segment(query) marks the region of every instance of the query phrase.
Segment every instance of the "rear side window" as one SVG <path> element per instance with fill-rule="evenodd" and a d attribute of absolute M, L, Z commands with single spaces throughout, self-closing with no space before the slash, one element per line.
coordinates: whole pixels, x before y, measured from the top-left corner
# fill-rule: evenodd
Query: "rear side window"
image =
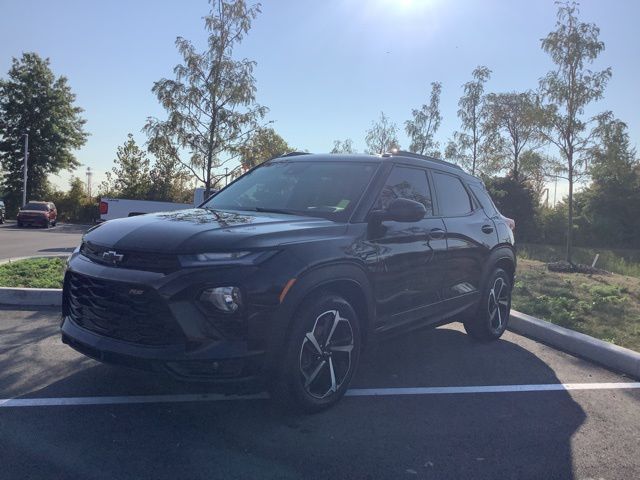
<path fill-rule="evenodd" d="M 469 214 L 472 210 L 472 206 L 470 198 L 460 179 L 454 176 L 436 172 L 434 172 L 433 176 L 438 199 L 438 203 L 441 215 L 446 216 L 459 216 Z"/>
<path fill-rule="evenodd" d="M 376 203 L 376 209 L 385 210 L 392 200 L 400 198 L 412 200 L 421 203 L 425 206 L 427 216 L 433 215 L 433 209 L 431 195 L 429 188 L 426 171 L 421 169 L 405 167 L 395 166 L 389 176 Z"/>
<path fill-rule="evenodd" d="M 489 217 L 492 217 L 500 214 L 496 207 L 489 194 L 483 187 L 479 185 L 475 185 L 471 184 L 470 187 L 472 191 Z"/>

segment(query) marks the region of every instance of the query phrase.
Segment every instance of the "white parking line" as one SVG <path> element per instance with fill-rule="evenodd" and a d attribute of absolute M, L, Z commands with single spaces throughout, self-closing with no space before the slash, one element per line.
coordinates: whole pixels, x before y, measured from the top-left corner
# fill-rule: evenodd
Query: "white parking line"
<path fill-rule="evenodd" d="M 618 383 L 578 383 L 556 384 L 505 385 L 483 386 L 435 387 L 386 388 L 372 389 L 351 389 L 346 392 L 346 396 L 358 396 L 362 397 L 376 396 L 421 395 L 451 394 L 494 393 L 553 391 L 640 389 L 640 382 L 622 382 Z M 249 395 L 194 394 L 145 395 L 127 396 L 69 397 L 39 398 L 18 398 L 0 399 L 0 408 L 15 407 L 72 406 L 89 405 L 102 405 L 191 402 L 208 402 L 238 400 L 255 400 L 268 398 L 267 392 Z"/>

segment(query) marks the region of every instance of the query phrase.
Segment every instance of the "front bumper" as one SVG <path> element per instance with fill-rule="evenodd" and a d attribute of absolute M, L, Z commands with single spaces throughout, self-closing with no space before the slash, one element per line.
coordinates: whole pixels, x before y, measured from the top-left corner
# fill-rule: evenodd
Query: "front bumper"
<path fill-rule="evenodd" d="M 203 288 L 220 285 L 237 285 L 245 291 L 255 290 L 260 283 L 266 284 L 256 271 L 257 267 L 183 269 L 169 274 L 125 269 L 97 264 L 75 252 L 69 260 L 65 281 L 63 300 L 63 315 L 61 329 L 62 341 L 79 352 L 102 362 L 145 370 L 166 373 L 182 380 L 207 381 L 254 380 L 264 376 L 268 371 L 269 326 L 277 310 L 277 303 L 269 304 L 268 295 L 261 295 L 261 305 L 246 304 L 242 316 L 242 332 L 222 330 L 213 318 L 198 305 L 196 299 Z M 126 286 L 125 293 L 130 286 L 151 291 L 158 302 L 165 304 L 179 331 L 174 341 L 166 344 L 151 345 L 129 340 L 125 334 L 119 339 L 86 326 L 81 318 L 75 318 L 78 312 L 69 307 L 71 291 L 69 280 L 73 275 L 90 283 L 94 281 Z M 122 315 L 119 321 L 136 318 L 137 313 L 132 311 L 131 316 Z M 91 299 L 83 299 L 83 305 L 87 304 Z M 252 297 L 245 294 L 244 298 Z"/>
<path fill-rule="evenodd" d="M 200 352 L 195 355 L 187 353 L 182 346 L 176 345 L 168 347 L 147 347 L 98 335 L 77 325 L 72 319 L 67 316 L 63 318 L 61 329 L 62 342 L 68 345 L 80 353 L 104 363 L 160 373 L 165 373 L 180 380 L 195 381 L 254 381 L 261 377 L 263 372 L 264 355 L 262 351 L 251 352 L 246 350 L 243 345 L 231 345 L 227 342 L 223 341 L 216 345 L 210 345 L 206 352 Z"/>
<path fill-rule="evenodd" d="M 20 224 L 25 225 L 29 225 L 31 226 L 36 225 L 41 226 L 45 226 L 49 224 L 49 219 L 46 217 L 24 217 L 22 218 L 18 217 L 17 220 Z"/>

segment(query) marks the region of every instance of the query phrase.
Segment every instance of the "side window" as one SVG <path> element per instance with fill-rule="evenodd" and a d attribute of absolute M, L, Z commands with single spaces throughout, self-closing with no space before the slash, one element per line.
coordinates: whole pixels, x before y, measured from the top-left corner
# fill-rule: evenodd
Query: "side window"
<path fill-rule="evenodd" d="M 437 172 L 434 172 L 433 176 L 438 199 L 438 203 L 441 215 L 446 216 L 458 216 L 467 214 L 472 211 L 472 206 L 470 198 L 460 179 L 454 176 Z"/>
<path fill-rule="evenodd" d="M 428 216 L 433 215 L 433 209 L 430 190 L 425 170 L 414 168 L 395 166 L 388 178 L 376 203 L 376 209 L 385 210 L 391 201 L 395 199 L 402 198 L 416 201 L 424 205 Z"/>
<path fill-rule="evenodd" d="M 497 209 L 488 192 L 484 188 L 479 185 L 474 185 L 470 185 L 471 189 L 485 211 L 488 216 L 492 217 L 498 215 L 499 213 Z"/>

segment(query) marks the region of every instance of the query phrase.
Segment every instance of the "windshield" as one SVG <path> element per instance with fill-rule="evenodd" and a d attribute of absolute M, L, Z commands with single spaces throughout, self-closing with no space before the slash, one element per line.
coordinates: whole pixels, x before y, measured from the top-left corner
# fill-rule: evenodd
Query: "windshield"
<path fill-rule="evenodd" d="M 345 219 L 354 208 L 376 169 L 378 165 L 365 163 L 344 161 L 340 162 L 282 161 L 268 163 L 252 171 L 224 189 L 203 205 L 204 208 L 255 211 L 270 211 L 323 217 L 333 219 Z"/>
<path fill-rule="evenodd" d="M 44 204 L 29 203 L 22 209 L 25 210 L 31 210 L 48 211 L 48 205 Z"/>

